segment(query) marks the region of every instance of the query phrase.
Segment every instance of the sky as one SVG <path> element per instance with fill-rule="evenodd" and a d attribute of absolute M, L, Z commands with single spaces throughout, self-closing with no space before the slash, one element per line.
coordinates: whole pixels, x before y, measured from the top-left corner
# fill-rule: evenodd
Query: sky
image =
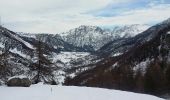
<path fill-rule="evenodd" d="M 0 10 L 1 22 L 3 26 L 17 32 L 40 33 L 58 33 L 65 32 L 73 28 L 75 28 L 81 25 L 88 25 L 105 27 L 106 26 L 124 25 L 139 24 L 144 24 L 153 25 L 169 18 L 170 18 L 170 0 L 0 0 Z"/>

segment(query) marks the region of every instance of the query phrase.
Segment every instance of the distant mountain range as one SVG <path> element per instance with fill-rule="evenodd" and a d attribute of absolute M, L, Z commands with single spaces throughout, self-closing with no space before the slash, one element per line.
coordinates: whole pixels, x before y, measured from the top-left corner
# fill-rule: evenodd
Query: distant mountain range
<path fill-rule="evenodd" d="M 111 41 L 122 38 L 126 38 L 133 37 L 138 34 L 142 32 L 148 28 L 150 27 L 148 25 L 144 25 L 134 24 L 135 25 L 120 26 L 116 26 L 111 29 L 103 29 L 97 26 L 87 26 L 83 25 L 77 28 L 73 29 L 67 32 L 54 35 L 55 34 L 39 33 L 25 33 L 19 32 L 20 35 L 26 37 L 30 37 L 35 38 L 40 36 L 44 37 L 44 39 L 50 38 L 52 40 L 60 40 L 61 41 L 62 39 L 66 42 L 73 45 L 73 46 L 82 48 L 86 49 L 90 51 L 95 51 L 99 49 L 106 44 Z M 58 44 L 59 41 L 58 42 L 53 44 L 54 45 Z M 53 38 L 55 39 L 52 39 Z"/>

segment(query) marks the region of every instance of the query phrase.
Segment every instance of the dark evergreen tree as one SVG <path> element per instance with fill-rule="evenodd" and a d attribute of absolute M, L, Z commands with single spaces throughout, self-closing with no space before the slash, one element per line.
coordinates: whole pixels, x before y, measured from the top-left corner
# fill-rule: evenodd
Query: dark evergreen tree
<path fill-rule="evenodd" d="M 11 73 L 9 67 L 8 59 L 9 57 L 9 52 L 10 48 L 8 42 L 5 42 L 4 47 L 0 56 L 0 73 L 1 79 L 4 78 L 6 78 L 7 75 L 8 77 Z"/>
<path fill-rule="evenodd" d="M 170 64 L 169 64 L 165 74 L 166 78 L 166 86 L 168 91 L 170 92 Z"/>
<path fill-rule="evenodd" d="M 145 87 L 145 92 L 148 93 L 157 95 L 163 93 L 161 92 L 165 91 L 165 79 L 163 71 L 161 68 L 161 67 L 158 62 L 159 61 L 155 61 L 151 63 L 150 66 L 149 65 L 146 71 L 145 78 L 145 85 L 144 83 Z"/>
<path fill-rule="evenodd" d="M 144 75 L 143 77 L 142 73 L 140 69 L 138 69 L 135 76 L 135 91 L 138 92 L 144 92 Z"/>
<path fill-rule="evenodd" d="M 120 83 L 119 83 L 122 90 L 133 90 L 135 85 L 134 77 L 133 76 L 134 74 L 132 68 L 129 66 L 126 66 L 122 67 L 122 69 L 120 73 Z"/>

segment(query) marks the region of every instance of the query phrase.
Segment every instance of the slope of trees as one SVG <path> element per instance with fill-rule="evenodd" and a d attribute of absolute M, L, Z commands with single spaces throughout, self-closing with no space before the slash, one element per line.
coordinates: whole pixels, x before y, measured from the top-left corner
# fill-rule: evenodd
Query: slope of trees
<path fill-rule="evenodd" d="M 165 75 L 163 70 L 160 65 L 159 61 L 155 62 L 157 61 L 153 62 L 148 66 L 148 67 L 145 74 L 144 86 L 145 90 L 146 93 L 155 94 L 162 94 L 160 93 L 166 91 L 165 80 Z"/>

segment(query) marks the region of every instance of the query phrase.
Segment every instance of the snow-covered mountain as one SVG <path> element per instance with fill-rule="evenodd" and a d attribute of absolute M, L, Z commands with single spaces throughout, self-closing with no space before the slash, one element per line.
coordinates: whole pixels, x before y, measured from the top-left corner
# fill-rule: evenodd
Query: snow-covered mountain
<path fill-rule="evenodd" d="M 88 65 L 92 67 L 92 68 L 81 73 L 72 79 L 67 80 L 65 84 L 70 85 L 88 86 L 95 87 L 111 88 L 138 92 L 142 92 L 157 95 L 161 95 L 169 92 L 170 84 L 169 86 L 170 80 L 169 81 L 170 71 L 170 34 L 169 36 L 170 28 L 170 19 L 168 19 L 163 22 L 151 27 L 145 31 L 140 34 L 139 34 L 134 37 L 120 39 L 109 43 L 100 49 L 103 54 L 106 58 L 92 65 Z M 104 49 L 104 53 L 102 52 Z M 116 55 L 112 55 L 115 54 L 116 52 Z"/>
<path fill-rule="evenodd" d="M 36 75 L 37 74 L 33 71 L 31 71 L 32 67 L 32 64 L 36 62 L 37 60 L 37 44 L 39 44 L 39 41 L 33 38 L 31 38 L 23 37 L 3 27 L 0 27 L 0 50 L 1 52 L 0 57 L 1 61 L 0 62 L 1 66 L 1 70 L 0 75 L 1 79 L 0 79 L 3 83 L 7 81 L 8 78 L 12 76 L 25 75 L 30 77 L 31 78 L 35 77 Z M 42 47 L 44 48 L 46 48 L 42 51 L 44 55 L 49 58 L 51 58 L 54 56 L 51 54 L 55 54 L 59 53 L 59 50 L 56 49 L 45 43 L 41 43 Z"/>
<path fill-rule="evenodd" d="M 83 25 L 77 28 L 73 29 L 68 32 L 64 33 L 61 34 L 64 40 L 68 42 L 69 43 L 73 44 L 74 46 L 81 47 L 90 47 L 94 49 L 94 50 L 98 50 L 99 49 L 106 44 L 111 41 L 121 38 L 125 38 L 132 37 L 142 32 L 148 28 L 150 26 L 146 25 L 139 25 L 135 24 L 137 25 L 133 25 L 121 26 L 114 27 L 111 29 L 103 29 L 99 27 L 95 26 L 87 26 Z"/>
<path fill-rule="evenodd" d="M 141 33 L 149 28 L 151 26 L 147 25 L 134 24 L 132 25 L 118 26 L 114 27 L 112 30 L 112 34 L 115 35 L 120 38 L 124 38 L 133 37 Z"/>
<path fill-rule="evenodd" d="M 142 32 L 148 28 L 150 26 L 146 25 L 142 25 L 134 24 L 135 25 L 117 26 L 110 29 L 105 29 L 95 26 L 87 26 L 83 25 L 77 28 L 73 29 L 67 32 L 59 34 L 55 34 L 39 33 L 26 33 L 18 32 L 19 35 L 23 37 L 31 38 L 35 38 L 36 39 L 40 37 L 43 37 L 43 42 L 47 43 L 49 45 L 53 46 L 62 50 L 62 51 L 66 49 L 66 51 L 70 50 L 71 51 L 86 51 L 90 52 L 98 50 L 103 46 L 108 43 L 115 40 L 125 38 L 133 37 L 138 34 Z"/>
<path fill-rule="evenodd" d="M 75 52 L 73 51 L 85 52 L 90 50 L 82 48 L 81 47 L 77 47 L 73 45 L 68 42 L 64 41 L 60 35 L 59 34 L 55 34 L 41 33 L 28 33 L 18 32 L 17 35 L 18 33 L 21 37 L 26 38 L 28 39 L 26 40 L 31 40 L 31 38 L 38 40 L 40 38 L 41 38 L 40 42 L 41 41 L 56 49 L 60 51 L 68 51 Z"/>
<path fill-rule="evenodd" d="M 48 76 L 44 76 L 45 80 L 41 80 L 47 83 L 49 83 L 54 80 L 57 84 L 60 84 L 64 82 L 64 78 L 67 76 L 75 76 L 79 68 L 79 66 L 85 65 L 91 63 L 91 59 L 96 57 L 92 55 L 91 56 L 89 52 L 82 52 L 86 50 L 76 47 L 62 40 L 60 36 L 56 35 L 48 34 L 30 34 L 32 35 L 21 33 L 16 33 L 9 30 L 3 27 L 0 27 L 0 60 L 1 58 L 0 64 L 4 65 L 4 61 L 7 65 L 2 67 L 2 70 L 0 70 L 0 84 L 4 84 L 7 80 L 9 77 L 16 76 L 25 76 L 29 77 L 33 82 L 35 78 L 37 73 L 33 68 L 34 64 L 37 60 L 37 45 L 41 45 L 39 43 L 39 38 L 42 43 L 41 44 L 43 47 L 43 55 L 51 61 L 53 63 L 50 65 L 53 69 L 52 74 L 53 74 L 53 78 L 52 78 Z M 3 55 L 5 51 L 5 49 L 8 49 L 9 47 L 9 52 L 6 57 L 7 58 L 2 58 L 4 57 Z M 3 67 L 6 69 L 4 71 Z M 85 60 L 88 59 L 88 61 Z"/>

